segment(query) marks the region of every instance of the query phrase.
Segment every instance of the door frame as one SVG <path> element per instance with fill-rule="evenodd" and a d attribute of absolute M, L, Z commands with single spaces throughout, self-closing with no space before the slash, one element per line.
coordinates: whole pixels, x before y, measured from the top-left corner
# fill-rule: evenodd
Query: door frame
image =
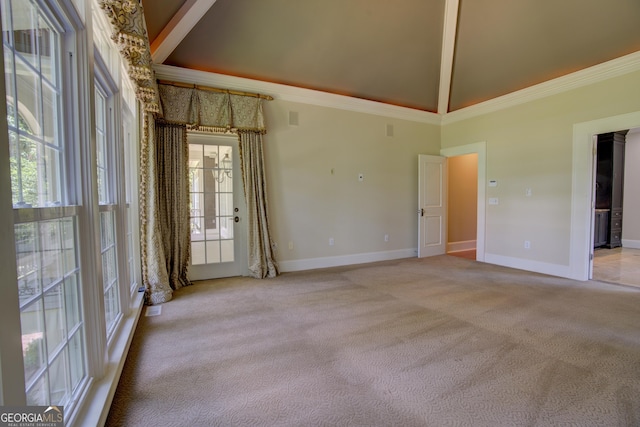
<path fill-rule="evenodd" d="M 450 148 L 444 148 L 440 150 L 440 155 L 444 157 L 454 157 L 469 154 L 477 154 L 478 167 L 477 188 L 477 211 L 476 256 L 476 261 L 485 262 L 486 228 L 486 142 L 484 141 L 479 142 Z"/>
<path fill-rule="evenodd" d="M 248 235 L 246 215 L 247 208 L 243 189 L 239 150 L 239 143 L 237 135 L 233 134 L 217 134 L 205 132 L 193 131 L 188 131 L 187 143 L 203 144 L 210 143 L 211 145 L 228 146 L 232 147 L 233 151 L 233 172 L 234 180 L 233 184 L 234 204 L 239 210 L 236 216 L 240 218 L 239 222 L 234 223 L 234 262 L 236 266 L 232 268 L 222 265 L 226 263 L 216 264 L 189 265 L 189 279 L 194 281 L 237 276 L 249 276 L 247 247 L 248 245 Z M 204 277 L 208 271 L 214 270 L 217 265 L 221 265 L 222 274 L 214 274 L 210 277 Z M 194 275 L 194 268 L 196 271 Z"/>

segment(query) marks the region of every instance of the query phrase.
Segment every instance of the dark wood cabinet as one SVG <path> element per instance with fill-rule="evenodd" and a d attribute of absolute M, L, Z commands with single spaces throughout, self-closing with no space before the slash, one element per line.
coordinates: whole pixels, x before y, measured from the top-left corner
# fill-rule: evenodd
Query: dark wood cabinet
<path fill-rule="evenodd" d="M 596 209 L 595 213 L 594 236 L 594 247 L 597 248 L 602 247 L 608 244 L 609 230 L 609 215 L 610 211 L 607 209 Z"/>
<path fill-rule="evenodd" d="M 623 215 L 624 166 L 626 131 L 598 134 L 597 153 L 596 192 L 596 216 L 601 212 L 607 211 L 606 243 L 598 245 L 612 248 L 621 246 Z M 602 242 L 602 232 L 597 229 L 604 224 L 598 225 L 598 218 L 596 218 L 595 231 L 596 237 L 600 238 L 599 242 Z M 599 220 L 602 221 L 602 216 Z"/>

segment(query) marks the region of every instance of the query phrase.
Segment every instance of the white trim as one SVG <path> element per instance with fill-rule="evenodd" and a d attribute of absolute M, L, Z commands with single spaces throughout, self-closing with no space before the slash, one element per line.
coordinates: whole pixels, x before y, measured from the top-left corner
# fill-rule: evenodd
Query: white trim
<path fill-rule="evenodd" d="M 476 254 L 476 261 L 485 262 L 486 222 L 486 174 L 487 162 L 486 141 L 454 147 L 440 149 L 440 155 L 447 157 L 453 157 L 461 155 L 478 153 L 478 171 L 477 196 L 478 200 L 477 205 L 477 221 Z"/>
<path fill-rule="evenodd" d="M 571 278 L 571 270 L 569 266 L 563 265 L 553 264 L 531 260 L 524 259 L 505 256 L 495 254 L 487 253 L 484 260 L 488 263 L 516 269 L 528 271 L 560 277 Z"/>
<path fill-rule="evenodd" d="M 636 240 L 622 239 L 622 244 L 623 248 L 638 249 L 640 249 L 640 240 Z"/>
<path fill-rule="evenodd" d="M 316 269 L 366 263 L 416 257 L 416 248 L 409 248 L 398 250 L 355 254 L 339 256 L 314 258 L 286 261 L 279 261 L 279 270 L 282 272 L 302 271 Z"/>
<path fill-rule="evenodd" d="M 447 242 L 447 253 L 458 252 L 468 251 L 476 249 L 476 240 L 466 240 L 468 241 Z"/>
<path fill-rule="evenodd" d="M 152 59 L 154 63 L 161 63 L 168 58 L 168 57 L 207 12 L 217 0 L 187 0 L 153 41 L 150 47 Z"/>
<path fill-rule="evenodd" d="M 445 125 L 529 102 L 568 91 L 574 89 L 640 70 L 640 51 L 613 60 L 548 81 L 493 99 L 443 115 L 442 124 Z"/>
<path fill-rule="evenodd" d="M 593 135 L 640 127 L 640 111 L 586 122 L 574 124 L 573 129 L 572 166 L 571 226 L 570 235 L 570 278 L 578 280 L 588 280 L 591 272 L 589 260 L 592 239 L 591 219 L 592 215 L 593 155 Z"/>
<path fill-rule="evenodd" d="M 276 99 L 287 101 L 339 109 L 429 124 L 440 125 L 441 121 L 441 116 L 437 114 L 409 108 L 391 105 L 379 102 L 286 85 L 243 78 L 165 65 L 153 65 L 157 78 L 188 83 L 220 87 L 233 90 L 256 92 L 272 96 Z"/>
<path fill-rule="evenodd" d="M 450 91 L 452 75 L 455 46 L 456 32 L 458 17 L 459 0 L 446 0 L 443 27 L 443 33 L 439 90 L 438 105 L 438 114 L 445 114 L 448 112 Z"/>

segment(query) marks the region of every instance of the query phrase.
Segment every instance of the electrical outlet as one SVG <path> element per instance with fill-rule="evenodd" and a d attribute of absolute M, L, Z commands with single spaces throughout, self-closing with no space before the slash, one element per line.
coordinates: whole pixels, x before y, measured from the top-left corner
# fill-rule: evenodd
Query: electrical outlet
<path fill-rule="evenodd" d="M 293 250 L 294 246 L 293 241 L 289 241 L 288 246 L 289 250 Z"/>
<path fill-rule="evenodd" d="M 387 242 L 389 241 L 389 236 L 390 235 L 386 234 L 384 236 L 384 241 Z"/>
<path fill-rule="evenodd" d="M 329 238 L 329 245 L 332 246 L 334 245 L 334 238 L 330 237 L 332 238 Z"/>
<path fill-rule="evenodd" d="M 525 240 L 524 243 L 524 248 L 526 249 L 530 249 L 531 247 L 531 242 L 527 240 Z"/>

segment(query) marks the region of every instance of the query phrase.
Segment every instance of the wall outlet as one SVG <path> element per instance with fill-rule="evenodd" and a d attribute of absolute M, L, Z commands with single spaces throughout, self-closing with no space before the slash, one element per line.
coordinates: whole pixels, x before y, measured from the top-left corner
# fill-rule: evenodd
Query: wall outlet
<path fill-rule="evenodd" d="M 384 241 L 387 242 L 389 241 L 389 236 L 390 235 L 386 234 L 384 236 Z"/>
<path fill-rule="evenodd" d="M 330 237 L 332 238 L 329 238 L 329 245 L 332 246 L 334 245 L 334 238 Z"/>
<path fill-rule="evenodd" d="M 526 198 L 527 197 L 531 197 L 532 195 L 532 190 L 531 188 L 527 188 L 525 191 Z"/>
<path fill-rule="evenodd" d="M 289 250 L 293 250 L 294 246 L 293 241 L 289 241 L 288 246 Z"/>
<path fill-rule="evenodd" d="M 489 198 L 489 205 L 498 205 L 499 203 L 499 199 L 497 198 Z"/>
<path fill-rule="evenodd" d="M 530 249 L 531 247 L 531 242 L 527 240 L 525 240 L 524 243 L 524 248 L 526 249 Z"/>

